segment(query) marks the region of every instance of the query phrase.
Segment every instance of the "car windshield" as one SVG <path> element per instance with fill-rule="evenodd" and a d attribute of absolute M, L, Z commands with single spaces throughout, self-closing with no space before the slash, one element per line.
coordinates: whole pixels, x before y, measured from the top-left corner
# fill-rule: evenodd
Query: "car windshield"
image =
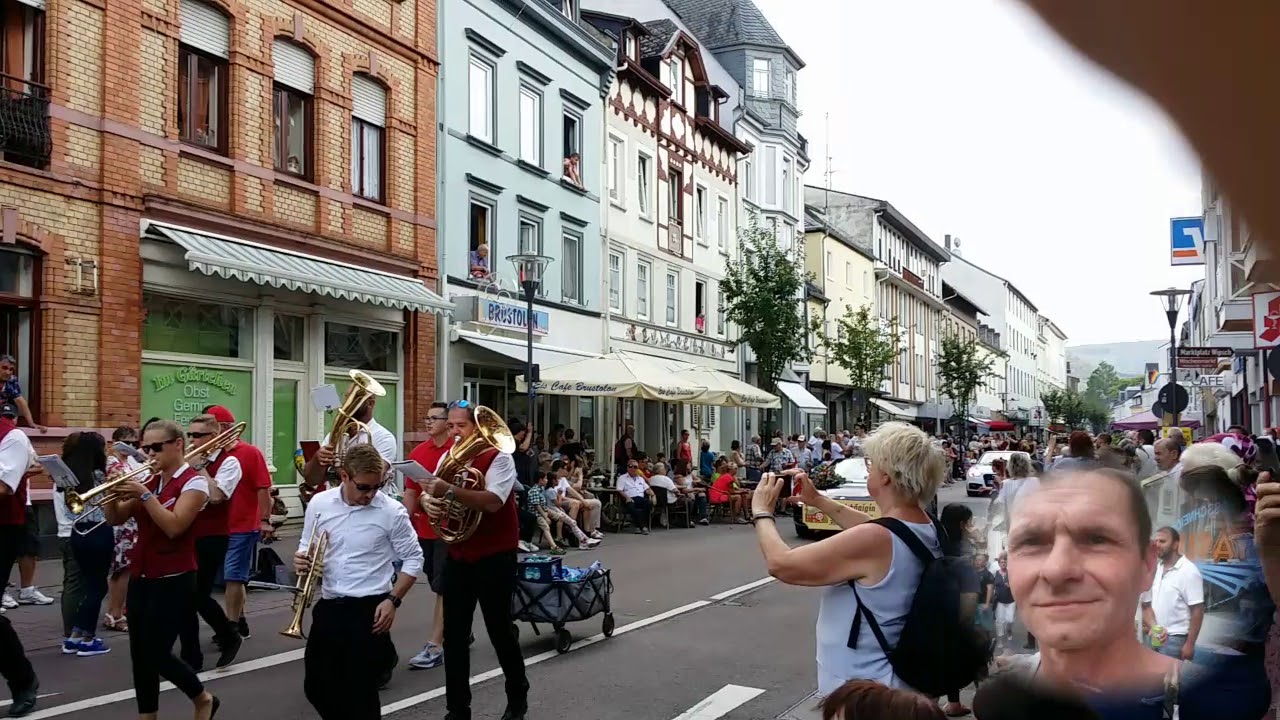
<path fill-rule="evenodd" d="M 1000 459 L 1007 461 L 1012 456 L 1013 452 L 1011 451 L 997 451 L 993 452 L 985 452 L 979 459 L 977 464 L 990 466 L 995 460 Z"/>
<path fill-rule="evenodd" d="M 868 478 L 868 471 L 865 458 L 849 458 L 839 462 L 838 467 L 839 475 L 843 481 L 841 487 L 852 486 L 854 485 L 865 486 Z"/>

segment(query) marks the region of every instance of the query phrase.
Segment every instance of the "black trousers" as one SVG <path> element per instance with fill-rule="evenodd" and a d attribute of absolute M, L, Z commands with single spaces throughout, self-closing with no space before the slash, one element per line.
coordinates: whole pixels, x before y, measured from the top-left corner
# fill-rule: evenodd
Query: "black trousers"
<path fill-rule="evenodd" d="M 7 583 L 25 542 L 26 529 L 24 523 L 15 525 L 0 525 L 0 571 L 3 582 Z"/>
<path fill-rule="evenodd" d="M 195 583 L 195 573 L 160 578 L 131 577 L 128 590 L 130 653 L 139 714 L 157 713 L 158 709 L 160 677 L 170 681 L 189 698 L 194 699 L 203 693 L 204 687 L 190 666 L 177 658 L 172 651 L 179 629 L 189 616 L 195 616 L 192 601 Z"/>
<path fill-rule="evenodd" d="M 20 640 L 7 617 L 0 615 L 0 676 L 4 677 L 8 685 L 12 697 L 23 691 L 29 690 L 36 679 L 33 668 L 26 656 Z"/>
<path fill-rule="evenodd" d="M 652 511 L 652 505 L 647 495 L 643 495 L 635 497 L 628 498 L 625 507 L 627 511 L 631 516 L 633 527 L 638 528 L 648 528 L 650 515 Z"/>
<path fill-rule="evenodd" d="M 102 603 L 108 593 L 108 577 L 114 554 L 114 531 L 110 525 L 102 524 L 82 535 L 81 530 L 88 530 L 84 525 L 76 527 L 70 538 L 71 547 L 78 567 L 83 588 L 81 600 L 77 609 L 73 629 L 78 629 L 92 639 L 96 633 Z"/>
<path fill-rule="evenodd" d="M 322 720 L 367 720 L 379 718 L 381 705 L 378 692 L 379 677 L 383 670 L 386 634 L 376 635 L 371 631 L 376 607 L 388 596 L 378 595 L 369 597 L 320 600 L 314 605 L 304 658 L 304 693 Z"/>
<path fill-rule="evenodd" d="M 508 706 L 517 709 L 526 708 L 529 684 L 526 677 L 524 661 L 516 636 L 513 632 L 510 607 L 516 579 L 517 559 L 515 550 L 490 556 L 475 562 L 466 562 L 450 557 L 445 567 L 444 584 L 444 646 L 448 658 L 445 664 L 447 709 L 464 719 L 469 718 L 471 701 L 469 644 L 475 609 L 479 605 L 486 629 L 504 675 Z"/>
<path fill-rule="evenodd" d="M 198 616 L 214 631 L 215 637 L 224 637 L 237 631 L 226 616 L 221 606 L 212 597 L 213 585 L 225 562 L 229 538 L 223 535 L 198 538 L 195 543 L 198 566 L 195 579 L 194 611 L 183 623 L 181 629 L 181 657 L 189 663 L 202 664 L 203 655 L 201 649 Z"/>

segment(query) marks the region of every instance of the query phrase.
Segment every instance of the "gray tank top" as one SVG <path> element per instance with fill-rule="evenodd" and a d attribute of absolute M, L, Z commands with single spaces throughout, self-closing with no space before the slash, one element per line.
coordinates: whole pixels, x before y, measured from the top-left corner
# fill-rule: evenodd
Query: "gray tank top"
<path fill-rule="evenodd" d="M 923 570 L 921 563 L 901 539 L 892 534 L 892 559 L 889 571 L 882 580 L 874 585 L 859 584 L 857 598 L 847 583 L 827 587 L 822 592 L 816 630 L 817 641 L 818 691 L 821 696 L 828 695 L 850 679 L 872 680 L 890 687 L 904 687 L 895 675 L 867 622 L 861 622 L 855 650 L 848 647 L 849 636 L 859 597 L 866 608 L 876 619 L 889 645 L 895 646 L 901 633 Z M 905 523 L 937 557 L 942 554 L 934 526 L 930 523 Z"/>

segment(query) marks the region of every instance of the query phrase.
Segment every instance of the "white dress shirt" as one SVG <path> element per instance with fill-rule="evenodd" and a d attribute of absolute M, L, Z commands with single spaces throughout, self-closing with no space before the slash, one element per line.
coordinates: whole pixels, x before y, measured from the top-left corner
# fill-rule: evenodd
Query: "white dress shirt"
<path fill-rule="evenodd" d="M 321 597 L 325 599 L 365 597 L 388 593 L 392 589 L 393 561 L 403 562 L 401 572 L 414 577 L 421 576 L 424 556 L 408 514 L 403 505 L 381 493 L 375 493 L 369 505 L 351 505 L 344 500 L 341 486 L 314 495 L 307 507 L 298 552 L 306 552 L 318 532 L 329 532 L 328 546 L 324 559 Z"/>
<path fill-rule="evenodd" d="M 35 461 L 36 455 L 34 449 L 26 433 L 18 427 L 8 433 L 0 443 L 0 481 L 10 488 L 11 493 L 16 493 L 21 480 L 30 466 Z"/>
<path fill-rule="evenodd" d="M 243 472 L 238 458 L 229 455 L 219 466 L 217 472 L 212 479 L 214 484 L 226 497 L 225 502 L 230 499 L 241 479 Z M 223 454 L 223 450 L 218 450 L 209 457 L 209 461 L 213 462 Z"/>
<path fill-rule="evenodd" d="M 371 418 L 367 424 L 368 432 L 361 430 L 352 438 L 352 444 L 372 444 L 387 465 L 384 475 L 384 484 L 382 488 L 384 493 L 391 494 L 399 489 L 395 478 L 396 474 L 390 464 L 399 459 L 399 452 L 395 435 Z M 326 434 L 320 445 L 328 447 L 330 440 L 330 435 Z"/>
<path fill-rule="evenodd" d="M 516 469 L 512 455 L 507 453 L 499 453 L 493 460 L 485 474 L 486 491 L 494 493 L 504 504 L 515 486 L 517 476 Z"/>
<path fill-rule="evenodd" d="M 1204 603 L 1203 578 L 1195 564 L 1184 556 L 1179 556 L 1173 567 L 1166 570 L 1163 562 L 1159 563 L 1151 589 L 1142 595 L 1142 602 L 1151 604 L 1157 624 L 1162 625 L 1170 635 L 1188 635 L 1190 628 L 1191 607 Z"/>
<path fill-rule="evenodd" d="M 649 492 L 649 486 L 643 476 L 633 476 L 629 474 L 623 474 L 617 478 L 617 488 L 625 498 L 633 498 L 645 495 Z"/>

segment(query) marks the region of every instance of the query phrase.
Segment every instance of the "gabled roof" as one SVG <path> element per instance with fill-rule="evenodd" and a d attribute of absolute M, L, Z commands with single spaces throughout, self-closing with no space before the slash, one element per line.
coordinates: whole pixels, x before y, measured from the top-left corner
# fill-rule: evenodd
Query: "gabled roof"
<path fill-rule="evenodd" d="M 953 299 L 962 301 L 966 304 L 973 307 L 979 314 L 988 315 L 990 314 L 970 298 L 962 293 L 952 285 L 944 280 L 942 284 L 943 297 L 943 301 L 949 303 Z"/>
<path fill-rule="evenodd" d="M 667 6 L 679 15 L 684 23 L 705 47 L 712 50 L 742 44 L 751 44 L 774 47 L 788 52 L 799 67 L 803 67 L 803 62 L 783 40 L 751 0 L 664 0 Z"/>
<path fill-rule="evenodd" d="M 813 190 L 824 193 L 828 203 L 850 205 L 864 209 L 870 209 L 880 212 L 883 220 L 905 235 L 910 242 L 926 252 L 941 264 L 950 260 L 952 254 L 940 246 L 930 238 L 894 206 L 887 201 L 846 192 L 806 185 L 805 190 Z"/>
<path fill-rule="evenodd" d="M 648 34 L 640 39 L 640 58 L 645 58 L 662 55 L 673 37 L 680 29 L 668 18 L 641 23 Z"/>
<path fill-rule="evenodd" d="M 1039 312 L 1038 309 L 1032 301 L 1014 285 L 1006 279 L 989 270 L 978 265 L 958 255 L 951 254 L 951 262 L 960 261 L 983 272 L 991 277 L 1001 281 L 1009 290 L 1019 297 L 1030 307 L 1033 312 Z"/>
<path fill-rule="evenodd" d="M 821 208 L 813 205 L 805 204 L 804 229 L 806 233 L 812 231 L 821 231 L 851 249 L 871 260 L 875 260 L 873 255 L 859 246 L 835 225 L 827 221 L 826 217 Z"/>

